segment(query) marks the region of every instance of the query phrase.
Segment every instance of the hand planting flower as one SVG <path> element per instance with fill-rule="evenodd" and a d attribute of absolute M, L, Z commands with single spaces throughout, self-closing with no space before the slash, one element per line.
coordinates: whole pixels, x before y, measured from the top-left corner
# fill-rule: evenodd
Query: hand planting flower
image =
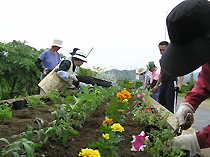
<path fill-rule="evenodd" d="M 133 141 L 131 141 L 132 145 L 131 151 L 141 151 L 139 150 L 143 151 L 145 149 L 143 148 L 147 146 L 142 143 L 147 139 L 148 139 L 148 135 L 147 137 L 146 135 L 143 130 L 139 135 L 134 136 L 133 134 L 132 138 L 133 136 Z"/>
<path fill-rule="evenodd" d="M 109 134 L 107 132 L 106 134 L 102 134 L 103 138 L 107 140 L 109 139 Z"/>
<path fill-rule="evenodd" d="M 118 132 L 116 131 L 120 132 L 125 131 L 123 127 L 118 123 L 115 123 L 111 126 L 112 130 L 113 131 Z"/>
<path fill-rule="evenodd" d="M 78 156 L 89 157 L 101 157 L 101 156 L 98 150 L 96 150 L 85 148 L 87 149 L 82 149 L 81 152 L 79 152 Z"/>

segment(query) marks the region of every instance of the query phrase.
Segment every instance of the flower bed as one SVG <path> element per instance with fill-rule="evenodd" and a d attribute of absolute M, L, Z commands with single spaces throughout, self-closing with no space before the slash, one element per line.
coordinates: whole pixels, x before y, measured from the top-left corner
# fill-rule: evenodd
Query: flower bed
<path fill-rule="evenodd" d="M 139 134 L 146 129 L 144 127 L 149 124 L 154 124 L 158 119 L 154 118 L 159 114 L 152 113 L 152 108 L 141 108 L 142 104 L 144 105 L 148 99 L 143 98 L 141 99 L 140 110 L 136 110 L 139 106 L 139 101 L 135 102 L 135 97 L 131 97 L 130 93 L 125 90 L 114 94 L 120 98 L 114 98 L 110 100 L 107 100 L 99 105 L 89 99 L 94 96 L 97 101 L 99 96 L 101 101 L 106 93 L 100 94 L 99 90 L 93 91 L 97 93 L 97 98 L 86 90 L 82 93 L 78 94 L 79 98 L 76 98 L 74 110 L 69 113 L 65 112 L 65 110 L 71 110 L 68 105 L 61 106 L 62 103 L 55 105 L 54 101 L 58 100 L 54 94 L 53 101 L 47 103 L 47 106 L 41 106 L 31 105 L 30 108 L 24 108 L 21 110 L 13 110 L 13 118 L 9 121 L 0 121 L 1 138 L 6 138 L 11 142 L 16 141 L 10 137 L 13 135 L 18 135 L 22 132 L 21 138 L 23 137 L 27 138 L 28 134 L 23 134 L 28 130 L 29 134 L 32 129 L 32 128 L 38 131 L 33 131 L 33 135 L 37 133 L 38 137 L 34 139 L 41 147 L 36 147 L 34 156 L 71 156 L 73 157 L 78 156 L 82 149 L 86 149 L 90 143 L 97 141 L 98 138 L 102 136 L 108 141 L 108 135 L 106 134 L 102 135 L 101 129 L 100 127 L 106 116 L 114 119 L 114 123 L 118 125 L 117 127 L 122 126 L 120 133 L 121 139 L 119 145 L 120 147 L 119 156 L 123 157 L 134 156 L 151 156 L 150 151 L 144 152 L 136 151 L 132 152 L 135 146 L 132 148 L 131 141 L 137 139 L 141 139 L 136 135 L 143 136 Z M 40 133 L 44 133 L 48 137 L 42 140 L 38 139 Z M 53 107 L 57 107 L 61 107 L 59 112 L 51 112 Z M 139 121 L 133 120 L 133 115 L 137 113 L 142 116 L 135 118 Z M 0 141 L 0 148 L 3 149 L 6 145 L 6 143 Z M 52 122 L 49 124 L 53 124 L 53 127 L 49 127 L 47 122 Z M 157 152 L 161 150 L 160 146 L 158 150 L 152 149 Z M 73 129 L 69 129 L 69 125 L 73 127 Z M 71 133 L 66 136 L 67 131 Z M 53 135 L 48 138 L 49 133 Z M 142 98 L 138 95 L 137 93 L 137 98 Z M 147 145 L 152 148 L 152 144 Z M 143 119 L 146 121 L 138 122 Z M 125 98 L 131 98 L 129 101 Z M 132 95 L 136 95 L 135 91 Z M 106 105 L 108 101 L 110 105 Z M 135 113 L 131 112 L 135 109 Z M 157 138 L 160 134 L 160 133 L 157 134 Z M 60 119 L 55 120 L 56 117 Z M 70 116 L 72 119 L 68 120 Z M 146 122 L 149 119 L 148 123 L 143 123 Z M 114 126 L 110 127 L 114 128 Z M 30 142 L 26 144 L 30 144 Z"/>

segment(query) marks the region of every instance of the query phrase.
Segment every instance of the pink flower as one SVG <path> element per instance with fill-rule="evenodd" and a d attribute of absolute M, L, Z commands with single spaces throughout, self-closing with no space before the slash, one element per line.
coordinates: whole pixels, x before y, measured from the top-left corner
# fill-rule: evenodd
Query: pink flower
<path fill-rule="evenodd" d="M 139 94 L 137 94 L 137 98 L 140 98 L 142 96 Z"/>
<path fill-rule="evenodd" d="M 145 97 L 144 98 L 143 96 L 142 101 L 145 101 Z"/>
<path fill-rule="evenodd" d="M 142 95 L 145 95 L 145 93 L 142 93 Z"/>
<path fill-rule="evenodd" d="M 132 145 L 131 151 L 141 151 L 139 150 L 143 151 L 145 149 L 143 148 L 147 146 L 142 143 L 147 139 L 148 139 L 148 135 L 147 137 L 146 135 L 143 130 L 139 135 L 134 136 L 133 134 L 132 138 L 133 136 L 133 141 L 131 141 Z"/>

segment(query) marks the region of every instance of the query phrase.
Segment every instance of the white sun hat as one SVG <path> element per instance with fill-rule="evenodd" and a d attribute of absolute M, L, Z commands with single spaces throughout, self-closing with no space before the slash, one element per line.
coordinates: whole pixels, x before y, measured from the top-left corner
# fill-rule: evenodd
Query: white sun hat
<path fill-rule="evenodd" d="M 139 71 L 139 75 L 147 71 L 145 70 L 147 69 L 142 68 L 140 68 Z"/>
<path fill-rule="evenodd" d="M 82 50 L 77 50 L 76 52 L 72 57 L 72 58 L 76 58 L 81 60 L 85 62 L 87 62 L 86 58 L 86 54 L 81 51 Z"/>
<path fill-rule="evenodd" d="M 63 46 L 63 41 L 58 39 L 54 39 L 52 45 L 50 46 L 57 46 L 61 48 L 63 47 L 62 44 Z"/>

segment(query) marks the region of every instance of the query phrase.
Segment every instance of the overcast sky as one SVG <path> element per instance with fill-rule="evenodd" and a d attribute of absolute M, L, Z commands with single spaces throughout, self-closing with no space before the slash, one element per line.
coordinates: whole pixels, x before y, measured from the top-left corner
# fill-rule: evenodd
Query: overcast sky
<path fill-rule="evenodd" d="M 158 49 L 158 43 L 163 40 L 166 40 L 170 42 L 166 28 L 166 16 L 174 7 L 183 0 L 103 0 L 48 0 L 38 0 L 34 1 L 26 0 L 6 0 L 1 2 L 0 17 L 1 15 L 0 26 L 0 41 L 6 43 L 15 40 L 23 41 L 26 40 L 29 45 L 38 49 L 50 47 L 53 39 L 56 38 L 63 40 L 63 48 L 58 51 L 68 57 L 74 47 L 80 48 L 86 55 L 93 46 L 93 50 L 87 58 L 88 62 L 82 65 L 83 68 L 101 67 L 107 70 L 115 68 L 121 70 L 131 70 L 142 67 L 146 68 L 146 64 L 150 61 L 154 61 L 159 68 L 159 60 L 161 56 Z"/>

